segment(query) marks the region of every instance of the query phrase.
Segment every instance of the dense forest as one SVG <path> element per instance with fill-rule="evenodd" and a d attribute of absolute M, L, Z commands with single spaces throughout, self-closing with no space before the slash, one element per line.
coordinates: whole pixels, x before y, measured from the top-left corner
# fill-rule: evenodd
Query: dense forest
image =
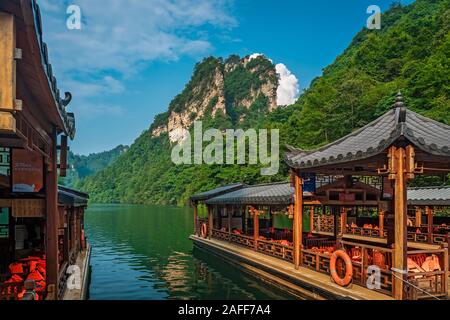
<path fill-rule="evenodd" d="M 79 155 L 69 152 L 68 159 L 69 165 L 66 178 L 60 179 L 60 183 L 69 187 L 77 187 L 84 178 L 91 176 L 104 169 L 110 165 L 124 153 L 128 150 L 128 146 L 120 145 L 111 150 L 103 152 L 90 154 L 86 156 L 82 155 Z"/>
<path fill-rule="evenodd" d="M 392 107 L 396 91 L 401 89 L 409 109 L 450 125 L 450 0 L 418 0 L 408 7 L 395 4 L 382 16 L 382 30 L 363 30 L 358 33 L 345 51 L 329 66 L 323 70 L 323 75 L 315 79 L 294 105 L 278 108 L 268 113 L 267 97 L 258 96 L 249 108 L 227 104 L 227 112 L 213 117 L 206 115 L 205 120 L 211 127 L 228 128 L 279 128 L 281 135 L 281 145 L 288 144 L 308 149 L 314 148 L 335 140 L 370 122 Z M 150 130 L 142 133 L 129 150 L 105 169 L 81 181 L 79 187 L 90 193 L 93 202 L 151 203 L 185 205 L 190 194 L 224 184 L 238 181 L 254 183 L 287 179 L 287 169 L 281 156 L 281 169 L 278 175 L 270 177 L 261 177 L 258 165 L 175 166 L 171 161 L 171 145 L 166 134 L 151 138 Z M 261 80 L 261 76 L 253 77 L 243 70 L 239 70 L 225 80 L 226 101 L 233 101 L 236 97 L 243 98 L 248 91 L 243 89 Z M 176 97 L 171 106 L 171 110 L 180 106 L 179 100 L 190 94 L 188 89 L 193 87 L 207 75 L 199 76 L 199 70 L 203 72 L 208 67 L 204 65 L 222 59 L 208 58 L 196 66 L 192 80 L 181 95 Z M 417 180 L 412 184 L 444 184 L 444 177 Z M 270 68 L 267 58 L 255 59 L 255 64 L 261 64 L 261 69 Z M 166 120 L 168 112 L 156 118 L 158 125 Z M 244 121 L 239 121 L 242 111 L 247 115 Z M 234 55 L 228 59 L 237 59 Z"/>

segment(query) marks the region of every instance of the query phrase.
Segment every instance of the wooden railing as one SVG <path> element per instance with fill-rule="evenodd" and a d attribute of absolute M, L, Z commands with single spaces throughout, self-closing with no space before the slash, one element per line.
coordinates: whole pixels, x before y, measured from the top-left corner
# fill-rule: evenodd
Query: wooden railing
<path fill-rule="evenodd" d="M 263 240 L 259 239 L 257 242 L 257 251 L 262 253 L 282 259 L 291 262 L 293 261 L 293 247 L 284 245 L 271 241 Z M 227 241 L 246 247 L 254 249 L 255 247 L 255 242 L 254 238 L 246 235 L 231 234 L 219 230 L 213 229 L 212 232 L 212 237 L 219 240 Z"/>
<path fill-rule="evenodd" d="M 448 234 L 431 234 L 431 238 L 428 233 L 426 233 L 408 232 L 407 236 L 407 240 L 413 242 L 423 243 L 438 244 L 436 245 L 447 243 L 448 241 Z"/>
<path fill-rule="evenodd" d="M 58 290 L 57 292 L 58 298 L 60 301 L 63 297 L 66 289 L 67 281 L 67 280 L 69 276 L 67 273 L 67 269 L 69 265 L 69 261 L 68 263 L 67 261 L 63 263 L 60 268 L 58 277 L 59 277 L 58 286 Z"/>
<path fill-rule="evenodd" d="M 246 247 L 253 248 L 254 248 L 254 242 L 255 242 L 253 237 L 251 237 L 243 235 L 231 234 L 230 237 L 230 241 L 236 244 L 242 245 Z"/>
<path fill-rule="evenodd" d="M 272 241 L 260 240 L 257 241 L 257 246 L 258 252 L 262 252 L 262 253 L 282 259 L 291 262 L 293 261 L 293 247 L 285 245 L 280 244 Z"/>
<path fill-rule="evenodd" d="M 387 238 L 387 230 L 384 229 L 382 233 L 379 229 L 372 228 L 354 227 L 348 226 L 347 228 L 346 226 L 345 234 L 357 235 L 361 236 L 377 238 Z"/>
<path fill-rule="evenodd" d="M 446 297 L 448 290 L 448 249 L 439 249 L 437 250 L 424 250 L 408 251 L 408 257 L 411 258 L 418 255 L 424 255 L 428 257 L 434 255 L 438 257 L 441 270 L 425 272 L 408 272 L 407 279 L 409 286 L 409 299 L 430 299 L 442 297 Z"/>
<path fill-rule="evenodd" d="M 322 254 L 323 253 L 314 252 L 310 250 L 305 249 L 303 250 L 302 251 L 302 266 L 325 274 L 330 274 L 330 268 L 329 270 L 330 260 L 330 255 Z"/>
<path fill-rule="evenodd" d="M 319 214 L 315 214 L 314 217 L 314 231 L 319 232 L 325 232 L 334 233 L 334 216 L 330 215 L 331 216 Z"/>
<path fill-rule="evenodd" d="M 217 239 L 219 240 L 230 241 L 230 234 L 227 232 L 222 231 L 215 229 L 213 229 L 212 232 L 212 237 Z"/>

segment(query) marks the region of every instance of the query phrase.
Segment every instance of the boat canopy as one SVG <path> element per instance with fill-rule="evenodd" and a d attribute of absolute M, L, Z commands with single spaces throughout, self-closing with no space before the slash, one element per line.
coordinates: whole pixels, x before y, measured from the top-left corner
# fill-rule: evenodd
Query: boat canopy
<path fill-rule="evenodd" d="M 322 167 L 331 166 L 338 170 L 340 166 L 347 163 L 361 162 L 360 171 L 370 172 L 372 167 L 361 161 L 384 154 L 394 142 L 403 140 L 408 141 L 416 147 L 416 156 L 424 162 L 437 163 L 434 159 L 427 159 L 426 155 L 440 158 L 450 157 L 450 126 L 433 120 L 418 114 L 408 109 L 404 105 L 401 93 L 396 96 L 396 102 L 393 108 L 374 121 L 352 133 L 336 141 L 315 150 L 307 151 L 288 146 L 285 160 L 291 168 L 305 171 Z"/>
<path fill-rule="evenodd" d="M 436 187 L 414 188 L 409 188 L 407 192 L 408 203 L 409 205 L 424 206 L 432 206 L 430 205 L 439 206 L 450 206 L 450 186 L 442 186 L 440 187 Z"/>
<path fill-rule="evenodd" d="M 58 186 L 58 203 L 62 205 L 77 206 L 77 207 L 82 206 L 86 206 L 88 202 L 89 196 L 87 193 L 85 193 L 72 189 L 62 186 Z"/>
<path fill-rule="evenodd" d="M 206 200 L 222 195 L 222 194 L 230 192 L 243 188 L 246 185 L 243 183 L 233 183 L 235 184 L 226 185 L 207 191 L 194 195 L 190 197 L 191 202 L 205 201 Z"/>

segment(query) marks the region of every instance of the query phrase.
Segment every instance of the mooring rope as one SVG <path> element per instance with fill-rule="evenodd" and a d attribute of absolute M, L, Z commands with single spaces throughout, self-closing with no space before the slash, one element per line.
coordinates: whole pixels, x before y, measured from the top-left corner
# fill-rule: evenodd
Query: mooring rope
<path fill-rule="evenodd" d="M 437 300 L 442 300 L 435 296 L 424 290 L 416 286 L 410 282 L 406 280 L 405 280 L 401 277 L 398 276 L 394 273 L 401 273 L 403 272 L 393 269 L 390 270 L 393 271 L 392 275 L 398 279 L 419 290 L 420 291 L 421 291 L 428 295 Z"/>

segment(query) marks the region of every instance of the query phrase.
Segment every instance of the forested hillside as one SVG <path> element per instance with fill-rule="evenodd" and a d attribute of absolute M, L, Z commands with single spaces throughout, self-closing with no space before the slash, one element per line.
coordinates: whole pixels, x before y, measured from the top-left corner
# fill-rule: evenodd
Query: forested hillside
<path fill-rule="evenodd" d="M 174 99 L 167 113 L 159 116 L 149 130 L 143 133 L 123 156 L 108 168 L 84 180 L 81 185 L 82 189 L 90 193 L 93 202 L 104 202 L 185 204 L 190 194 L 224 184 L 239 181 L 249 183 L 287 179 L 287 170 L 281 157 L 281 172 L 274 177 L 261 177 L 258 166 L 175 166 L 171 161 L 169 136 L 180 124 L 199 119 L 215 128 L 279 128 L 281 132 L 281 144 L 286 143 L 303 148 L 313 148 L 333 141 L 368 123 L 392 107 L 395 93 L 401 89 L 409 109 L 450 125 L 450 0 L 418 0 L 410 6 L 393 5 L 382 17 L 382 30 L 363 30 L 356 35 L 348 47 L 311 85 L 293 106 L 277 108 L 271 106 L 272 97 L 261 87 L 272 88 L 274 82 L 273 65 L 265 58 L 254 59 L 250 69 L 247 63 L 238 63 L 239 58 L 233 56 L 226 60 L 209 58 L 196 66 L 193 77 L 182 94 Z M 221 96 L 210 95 L 208 89 L 223 93 L 223 105 Z M 215 86 L 210 86 L 201 79 L 214 79 Z M 191 107 L 196 104 L 203 106 L 198 114 Z M 419 183 L 441 183 L 440 178 Z M 229 61 L 235 61 L 235 68 L 226 68 Z"/>
<path fill-rule="evenodd" d="M 79 155 L 69 152 L 68 158 L 69 168 L 67 171 L 67 178 L 61 179 L 60 183 L 65 185 L 69 187 L 77 187 L 81 180 L 89 176 L 93 175 L 109 166 L 120 156 L 128 150 L 128 146 L 119 145 L 115 148 L 111 150 L 103 152 L 98 153 L 94 153 L 86 156 L 84 155 Z"/>

